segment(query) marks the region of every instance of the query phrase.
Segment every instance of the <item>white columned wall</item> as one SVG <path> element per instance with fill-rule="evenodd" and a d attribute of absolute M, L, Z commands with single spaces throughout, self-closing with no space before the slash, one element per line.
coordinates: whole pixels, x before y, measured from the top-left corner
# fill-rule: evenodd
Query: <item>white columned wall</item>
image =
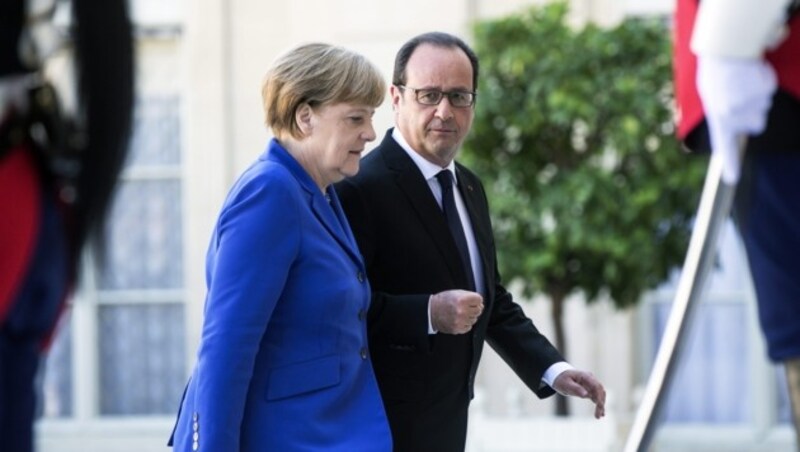
<path fill-rule="evenodd" d="M 232 155 L 228 149 L 234 136 L 230 126 L 234 108 L 230 98 L 231 82 L 227 69 L 231 44 L 228 19 L 230 3 L 225 0 L 195 0 L 186 3 L 186 16 L 184 37 L 185 79 L 182 95 L 183 153 L 184 183 L 183 187 L 184 217 L 184 258 L 186 297 L 187 373 L 193 364 L 201 327 L 203 302 L 205 294 L 205 254 L 213 223 L 231 178 Z"/>

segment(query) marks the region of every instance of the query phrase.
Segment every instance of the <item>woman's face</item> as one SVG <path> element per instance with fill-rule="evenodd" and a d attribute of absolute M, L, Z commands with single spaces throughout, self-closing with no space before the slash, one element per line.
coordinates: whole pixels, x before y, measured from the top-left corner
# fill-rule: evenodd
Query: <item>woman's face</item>
<path fill-rule="evenodd" d="M 312 110 L 310 121 L 310 130 L 304 140 L 308 150 L 311 160 L 309 164 L 314 167 L 311 172 L 313 178 L 323 187 L 358 173 L 361 154 L 364 150 L 366 143 L 374 140 L 376 136 L 372 123 L 372 119 L 375 109 L 369 106 L 346 103 L 339 103 L 317 107 Z"/>

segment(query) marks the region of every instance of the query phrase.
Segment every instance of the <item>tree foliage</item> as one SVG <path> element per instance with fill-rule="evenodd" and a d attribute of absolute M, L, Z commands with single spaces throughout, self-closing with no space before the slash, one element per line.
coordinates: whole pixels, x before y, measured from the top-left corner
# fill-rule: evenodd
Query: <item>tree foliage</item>
<path fill-rule="evenodd" d="M 557 2 L 503 18 L 481 22 L 475 25 L 474 46 L 482 64 L 473 130 L 464 147 L 463 159 L 481 175 L 490 198 L 501 271 L 506 279 L 520 279 L 525 294 L 544 293 L 559 302 L 572 293 L 582 292 L 590 303 L 606 293 L 619 308 L 636 304 L 643 292 L 662 283 L 683 260 L 708 159 L 685 155 L 673 134 L 670 33 L 663 21 L 631 18 L 608 30 L 591 24 L 577 30 L 567 25 L 567 5 Z"/>

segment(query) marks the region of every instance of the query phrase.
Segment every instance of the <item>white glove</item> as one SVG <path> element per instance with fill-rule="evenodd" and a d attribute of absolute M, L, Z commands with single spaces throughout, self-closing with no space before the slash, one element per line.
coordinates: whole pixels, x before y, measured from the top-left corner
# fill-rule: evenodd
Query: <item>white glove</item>
<path fill-rule="evenodd" d="M 734 184 L 739 180 L 741 161 L 738 140 L 740 136 L 759 133 L 764 130 L 773 95 L 777 88 L 777 77 L 771 65 L 763 60 L 757 59 L 745 59 L 710 56 L 698 56 L 697 85 L 709 128 L 712 150 L 712 158 L 721 159 L 723 181 L 729 184 Z"/>

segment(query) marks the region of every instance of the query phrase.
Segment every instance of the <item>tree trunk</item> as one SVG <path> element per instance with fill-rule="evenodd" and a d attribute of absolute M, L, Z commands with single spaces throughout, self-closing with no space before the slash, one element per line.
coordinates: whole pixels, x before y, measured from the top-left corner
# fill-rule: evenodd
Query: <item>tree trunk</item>
<path fill-rule="evenodd" d="M 565 295 L 558 293 L 550 295 L 552 303 L 552 317 L 555 333 L 555 346 L 563 356 L 566 356 L 566 341 L 564 332 L 563 317 Z M 555 414 L 558 416 L 568 416 L 570 411 L 567 397 L 557 394 L 556 396 L 556 407 Z"/>

